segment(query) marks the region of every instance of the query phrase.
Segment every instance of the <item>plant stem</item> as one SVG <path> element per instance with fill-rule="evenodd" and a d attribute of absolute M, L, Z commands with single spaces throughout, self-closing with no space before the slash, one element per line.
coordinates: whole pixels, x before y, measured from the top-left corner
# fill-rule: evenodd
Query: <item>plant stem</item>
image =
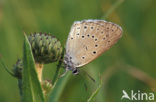
<path fill-rule="evenodd" d="M 112 6 L 105 14 L 103 17 L 100 18 L 105 19 L 118 7 L 121 3 L 123 3 L 124 0 L 117 0 Z"/>
<path fill-rule="evenodd" d="M 18 82 L 19 92 L 21 100 L 22 101 L 23 92 L 22 89 L 22 79 L 18 79 Z"/>
<path fill-rule="evenodd" d="M 0 59 L 0 62 L 3 67 L 11 76 L 15 77 L 14 73 L 9 70 L 9 69 L 3 61 L 4 60 Z"/>
<path fill-rule="evenodd" d="M 56 80 L 58 77 L 59 72 L 60 68 L 58 64 L 58 67 L 56 69 L 55 75 L 54 75 L 52 83 L 54 84 Z"/>
<path fill-rule="evenodd" d="M 35 65 L 38 76 L 39 81 L 42 82 L 42 76 L 43 64 L 37 63 L 35 63 Z"/>
<path fill-rule="evenodd" d="M 59 60 L 55 74 L 53 78 L 52 83 L 54 84 L 58 77 L 61 66 L 63 61 L 64 53 L 65 49 L 63 47 L 63 49 L 60 60 Z"/>

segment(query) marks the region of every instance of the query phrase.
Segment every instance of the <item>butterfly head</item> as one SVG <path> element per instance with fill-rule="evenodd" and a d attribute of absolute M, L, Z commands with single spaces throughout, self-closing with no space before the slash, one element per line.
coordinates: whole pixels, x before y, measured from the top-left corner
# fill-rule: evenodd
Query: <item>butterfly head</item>
<path fill-rule="evenodd" d="M 65 69 L 68 70 L 72 71 L 73 74 L 76 75 L 79 73 L 79 70 L 77 69 L 72 61 L 70 56 L 69 55 L 65 55 L 64 59 Z"/>

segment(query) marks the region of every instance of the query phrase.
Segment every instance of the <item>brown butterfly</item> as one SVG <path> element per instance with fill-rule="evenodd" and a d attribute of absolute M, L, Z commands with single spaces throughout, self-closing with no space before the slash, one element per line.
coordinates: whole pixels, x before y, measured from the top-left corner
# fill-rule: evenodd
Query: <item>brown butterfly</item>
<path fill-rule="evenodd" d="M 77 21 L 72 25 L 71 30 L 68 37 L 66 45 L 66 52 L 64 58 L 64 60 L 66 71 L 70 70 L 74 73 L 72 74 L 78 74 L 78 68 L 87 64 L 98 57 L 107 50 L 113 45 L 117 42 L 122 35 L 122 28 L 118 25 L 111 22 L 109 22 L 102 20 L 85 20 L 81 21 Z"/>

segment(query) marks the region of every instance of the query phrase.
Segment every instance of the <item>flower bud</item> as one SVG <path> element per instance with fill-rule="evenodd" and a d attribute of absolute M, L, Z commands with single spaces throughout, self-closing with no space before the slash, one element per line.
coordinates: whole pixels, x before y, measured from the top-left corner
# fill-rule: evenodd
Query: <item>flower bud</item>
<path fill-rule="evenodd" d="M 23 65 L 23 61 L 20 59 L 18 59 L 16 63 L 13 67 L 13 72 L 15 77 L 19 79 L 22 79 L 22 75 Z"/>
<path fill-rule="evenodd" d="M 60 59 L 62 51 L 62 47 L 60 41 L 55 37 L 50 34 L 42 33 L 38 33 L 36 34 L 32 34 L 28 36 L 29 41 L 31 45 L 33 54 L 35 61 L 35 62 L 45 64 L 57 61 Z"/>
<path fill-rule="evenodd" d="M 46 80 L 42 82 L 42 87 L 44 94 L 47 94 L 51 92 L 52 88 L 52 82 L 50 80 Z"/>

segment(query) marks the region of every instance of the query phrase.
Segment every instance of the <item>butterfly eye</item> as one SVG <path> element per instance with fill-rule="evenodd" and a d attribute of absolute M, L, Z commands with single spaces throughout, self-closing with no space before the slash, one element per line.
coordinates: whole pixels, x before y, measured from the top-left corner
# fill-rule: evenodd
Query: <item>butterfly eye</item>
<path fill-rule="evenodd" d="M 75 69 L 71 72 L 76 75 L 79 73 L 77 69 Z"/>

